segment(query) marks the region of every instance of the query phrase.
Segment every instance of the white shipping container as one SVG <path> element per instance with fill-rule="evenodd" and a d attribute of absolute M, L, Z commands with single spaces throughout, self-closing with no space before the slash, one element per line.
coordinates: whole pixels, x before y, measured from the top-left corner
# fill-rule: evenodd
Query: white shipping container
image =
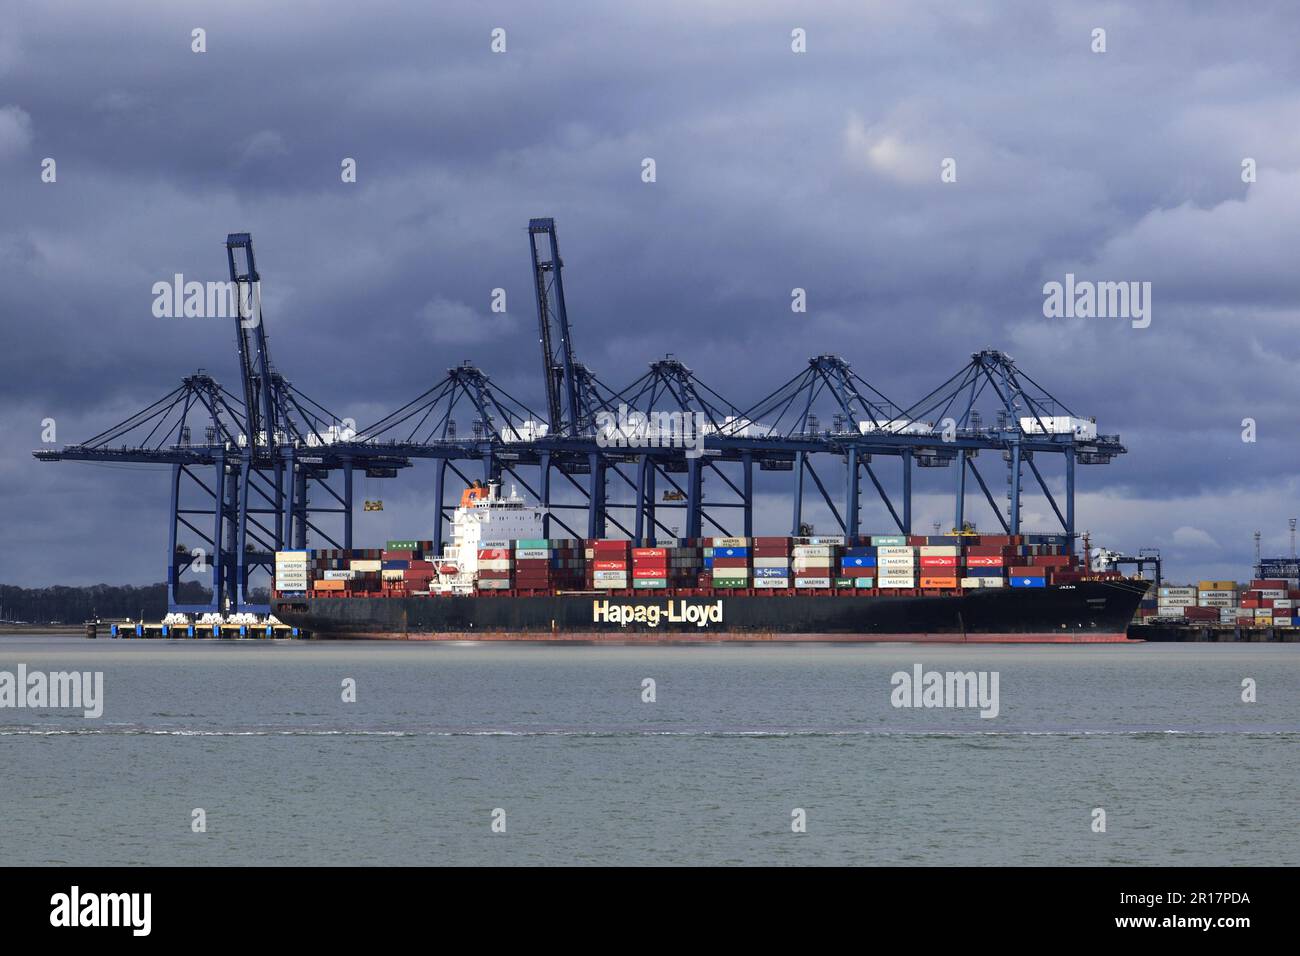
<path fill-rule="evenodd" d="M 1204 607 L 1232 608 L 1236 605 L 1233 600 L 1225 598 L 1206 598 L 1202 597 L 1199 602 L 1199 606 Z"/>
<path fill-rule="evenodd" d="M 984 577 L 980 579 L 982 582 L 981 587 L 986 588 L 993 588 L 1004 587 L 1006 584 L 1005 579 L 998 577 Z"/>
<path fill-rule="evenodd" d="M 476 561 L 478 570 L 497 571 L 505 571 L 513 569 L 513 562 L 508 559 L 485 559 Z M 608 572 L 595 572 L 598 574 Z"/>
<path fill-rule="evenodd" d="M 759 588 L 780 588 L 785 589 L 790 587 L 790 578 L 756 578 L 753 583 L 754 587 Z"/>
<path fill-rule="evenodd" d="M 883 578 L 878 578 L 877 586 L 882 589 L 910 589 L 915 587 L 915 583 L 914 579 Z"/>
<path fill-rule="evenodd" d="M 382 560 L 372 560 L 354 559 L 349 562 L 352 570 L 358 572 L 376 572 L 382 570 Z"/>
<path fill-rule="evenodd" d="M 1162 598 L 1167 597 L 1195 597 L 1198 590 L 1194 587 L 1162 587 L 1158 589 L 1158 596 Z"/>
<path fill-rule="evenodd" d="M 829 588 L 832 580 L 828 577 L 795 577 L 795 588 Z"/>
<path fill-rule="evenodd" d="M 877 565 L 882 569 L 913 569 L 917 564 L 913 558 L 904 556 L 887 556 L 878 558 Z"/>
<path fill-rule="evenodd" d="M 960 548 L 956 546 L 928 546 L 919 546 L 919 554 L 924 557 L 949 556 L 958 556 L 960 553 Z"/>
<path fill-rule="evenodd" d="M 978 578 L 964 577 L 959 580 L 960 587 L 965 588 L 977 588 L 982 586 L 982 581 L 985 579 Z"/>
<path fill-rule="evenodd" d="M 1167 596 L 1161 595 L 1158 599 L 1158 603 L 1164 606 L 1177 607 L 1184 607 L 1195 606 L 1196 602 L 1195 596 Z"/>
<path fill-rule="evenodd" d="M 1282 617 L 1274 616 L 1273 621 L 1273 626 L 1283 626 L 1288 627 L 1293 626 L 1294 617 Z"/>
<path fill-rule="evenodd" d="M 787 568 L 790 564 L 790 559 L 779 557 L 759 557 L 753 559 L 752 563 L 754 568 Z"/>
<path fill-rule="evenodd" d="M 881 546 L 877 548 L 877 556 L 882 559 L 888 556 L 904 556 L 913 557 L 915 553 L 915 549 L 911 546 Z"/>
<path fill-rule="evenodd" d="M 1211 590 L 1208 589 L 1199 591 L 1199 597 L 1204 598 L 1225 598 L 1236 599 L 1236 592 L 1233 590 Z"/>
<path fill-rule="evenodd" d="M 622 580 L 599 580 L 593 581 L 594 588 L 611 589 L 623 589 L 628 587 L 627 582 L 625 578 Z"/>
<path fill-rule="evenodd" d="M 1273 600 L 1273 607 L 1275 610 L 1280 609 L 1293 609 L 1293 601 L 1290 599 L 1279 598 Z"/>
<path fill-rule="evenodd" d="M 627 580 L 628 575 L 626 570 L 611 570 L 607 571 L 601 570 L 593 571 L 593 581 L 606 581 Z"/>
<path fill-rule="evenodd" d="M 1158 616 L 1163 617 L 1180 617 L 1184 616 L 1185 606 L 1174 606 L 1160 605 L 1157 609 Z"/>
<path fill-rule="evenodd" d="M 323 572 L 322 580 L 351 580 L 355 578 L 355 572 L 350 570 L 327 570 Z"/>
<path fill-rule="evenodd" d="M 1266 599 L 1287 599 L 1287 591 L 1283 589 L 1264 589 L 1256 592 L 1259 597 Z"/>
<path fill-rule="evenodd" d="M 791 549 L 793 557 L 823 557 L 828 558 L 832 557 L 833 549 L 829 546 L 797 546 Z"/>

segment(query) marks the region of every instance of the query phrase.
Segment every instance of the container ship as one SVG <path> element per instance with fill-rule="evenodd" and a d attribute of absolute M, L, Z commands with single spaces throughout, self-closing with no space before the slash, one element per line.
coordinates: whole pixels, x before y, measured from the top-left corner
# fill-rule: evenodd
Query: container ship
<path fill-rule="evenodd" d="M 1148 584 L 1114 572 L 1094 572 L 1074 553 L 1065 535 L 901 535 L 678 538 L 639 548 L 630 541 L 543 538 L 544 512 L 512 492 L 504 496 L 498 483 L 477 483 L 466 489 L 453 516 L 450 543 L 437 555 L 431 541 L 390 540 L 384 549 L 277 551 L 272 609 L 276 618 L 317 638 L 605 643 L 749 642 L 908 642 L 1061 643 L 1122 642 Z"/>

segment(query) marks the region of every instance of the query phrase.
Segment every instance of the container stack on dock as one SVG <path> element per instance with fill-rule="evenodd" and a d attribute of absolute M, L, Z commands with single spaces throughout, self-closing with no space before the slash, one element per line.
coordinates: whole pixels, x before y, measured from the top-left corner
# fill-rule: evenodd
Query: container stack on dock
<path fill-rule="evenodd" d="M 1300 600 L 1300 589 L 1293 588 L 1286 579 L 1258 579 L 1253 581 L 1240 602 L 1239 616 L 1243 618 L 1253 618 L 1253 627 L 1289 627 L 1296 626 L 1295 608 Z"/>

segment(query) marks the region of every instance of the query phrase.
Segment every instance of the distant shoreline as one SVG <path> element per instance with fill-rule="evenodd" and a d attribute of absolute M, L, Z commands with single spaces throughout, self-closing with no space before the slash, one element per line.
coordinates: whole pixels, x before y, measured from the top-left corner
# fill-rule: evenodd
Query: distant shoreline
<path fill-rule="evenodd" d="M 41 636 L 56 634 L 85 634 L 85 624 L 75 625 L 70 624 L 54 625 L 21 625 L 5 624 L 0 626 L 0 635 L 18 635 Z"/>

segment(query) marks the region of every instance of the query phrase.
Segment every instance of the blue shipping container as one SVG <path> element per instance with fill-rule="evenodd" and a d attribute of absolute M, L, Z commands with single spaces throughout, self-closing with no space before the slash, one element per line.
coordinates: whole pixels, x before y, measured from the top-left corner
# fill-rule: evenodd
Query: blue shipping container
<path fill-rule="evenodd" d="M 877 560 L 874 556 L 868 557 L 864 556 L 858 557 L 853 557 L 847 556 L 842 559 L 842 567 L 847 570 L 855 568 L 874 568 L 877 564 Z"/>
<path fill-rule="evenodd" d="M 789 576 L 789 566 L 785 567 L 757 567 L 753 569 L 753 576 L 756 578 L 783 578 Z"/>
<path fill-rule="evenodd" d="M 749 556 L 749 549 L 744 547 L 715 547 L 713 550 L 715 557 L 719 557 L 736 558 Z"/>
<path fill-rule="evenodd" d="M 843 553 L 843 557 L 876 557 L 877 553 L 876 548 L 859 546 L 857 547 L 846 548 Z"/>
<path fill-rule="evenodd" d="M 1041 577 L 1013 577 L 1009 582 L 1012 587 L 1028 588 L 1032 588 L 1036 587 L 1040 588 L 1045 587 L 1045 578 Z"/>

